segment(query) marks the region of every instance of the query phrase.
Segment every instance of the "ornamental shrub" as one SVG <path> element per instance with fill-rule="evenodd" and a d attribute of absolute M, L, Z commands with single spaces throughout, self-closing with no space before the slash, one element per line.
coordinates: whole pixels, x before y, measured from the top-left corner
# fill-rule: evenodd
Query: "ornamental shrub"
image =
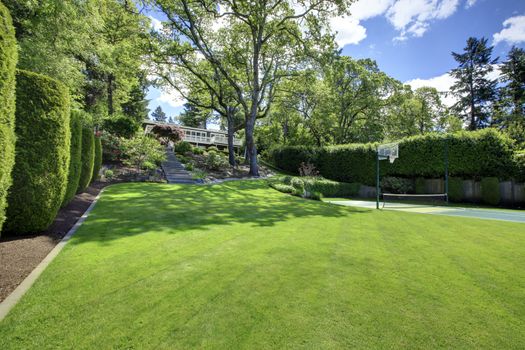
<path fill-rule="evenodd" d="M 94 163 L 92 180 L 96 180 L 99 178 L 99 174 L 102 164 L 102 146 L 101 139 L 100 137 L 95 135 L 94 140 Z"/>
<path fill-rule="evenodd" d="M 82 193 L 89 185 L 93 176 L 94 164 L 95 153 L 95 149 L 94 132 L 90 122 L 87 119 L 82 128 L 82 143 L 81 166 L 81 172 L 77 193 Z"/>
<path fill-rule="evenodd" d="M 16 79 L 17 47 L 14 30 L 9 12 L 5 6 L 0 2 L 0 232 L 6 217 L 5 214 L 8 190 L 12 182 L 11 174 L 15 158 L 15 93 Z"/>
<path fill-rule="evenodd" d="M 191 144 L 185 141 L 183 141 L 176 143 L 174 146 L 174 152 L 180 154 L 184 154 L 188 152 L 192 152 L 193 150 L 193 148 Z M 201 154 L 204 153 L 203 151 Z"/>
<path fill-rule="evenodd" d="M 70 158 L 70 98 L 67 88 L 61 83 L 46 76 L 25 71 L 18 71 L 17 76 L 16 103 L 16 125 L 15 129 L 17 138 L 15 165 L 13 169 L 13 184 L 9 192 L 8 199 L 7 219 L 5 225 L 6 231 L 20 234 L 45 230 L 53 221 L 62 203 L 66 191 Z"/>
<path fill-rule="evenodd" d="M 228 159 L 221 153 L 220 153 L 213 151 L 209 151 L 206 156 L 205 160 L 206 168 L 210 170 L 220 170 L 220 169 L 228 167 L 229 165 Z"/>
<path fill-rule="evenodd" d="M 409 179 L 394 177 L 386 176 L 381 179 L 381 187 L 384 192 L 388 192 L 398 194 L 405 194 L 413 192 L 413 182 Z"/>
<path fill-rule="evenodd" d="M 284 184 L 278 183 L 273 183 L 269 186 L 279 191 L 285 193 L 289 193 L 289 194 L 293 193 L 294 189 L 292 186 Z"/>
<path fill-rule="evenodd" d="M 516 163 L 513 157 L 513 146 L 512 141 L 509 137 L 494 129 L 485 129 L 479 131 L 471 132 L 463 131 L 452 134 L 428 134 L 406 138 L 399 141 L 399 150 L 400 156 L 392 165 L 387 161 L 381 161 L 381 176 L 390 176 L 408 178 L 424 177 L 429 178 L 444 178 L 445 164 L 445 146 L 448 142 L 449 175 L 467 178 L 477 178 L 492 176 L 508 179 L 516 175 Z M 373 186 L 375 182 L 376 160 L 376 143 L 330 146 L 321 148 L 302 146 L 282 146 L 271 149 L 269 153 L 269 161 L 280 169 L 297 174 L 301 162 L 314 164 L 323 177 L 337 181 L 348 182 L 355 182 Z"/>
<path fill-rule="evenodd" d="M 448 192 L 448 199 L 453 202 L 461 202 L 463 199 L 463 181 L 461 178 L 455 177 L 449 177 Z"/>
<path fill-rule="evenodd" d="M 70 157 L 67 186 L 62 205 L 64 206 L 72 200 L 76 193 L 79 184 L 81 172 L 82 142 L 82 121 L 83 113 L 79 111 L 72 111 L 70 119 L 70 133 L 71 137 L 70 148 Z"/>
<path fill-rule="evenodd" d="M 486 177 L 481 179 L 481 189 L 482 199 L 484 203 L 491 205 L 495 205 L 499 204 L 500 200 L 499 182 L 498 178 L 494 177 Z"/>

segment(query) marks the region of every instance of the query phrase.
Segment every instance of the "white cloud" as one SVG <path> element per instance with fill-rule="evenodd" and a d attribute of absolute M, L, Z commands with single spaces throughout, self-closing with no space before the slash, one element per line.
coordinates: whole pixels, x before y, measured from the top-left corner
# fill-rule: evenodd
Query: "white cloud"
<path fill-rule="evenodd" d="M 163 28 L 162 22 L 159 20 L 151 16 L 149 16 L 149 18 L 151 21 L 151 27 L 156 31 L 161 31 Z"/>
<path fill-rule="evenodd" d="M 504 21 L 503 24 L 504 30 L 503 28 L 500 32 L 493 35 L 494 45 L 496 45 L 501 42 L 504 41 L 510 44 L 525 42 L 525 15 L 519 16 L 511 17 Z"/>
<path fill-rule="evenodd" d="M 419 78 L 407 81 L 404 83 L 411 86 L 414 90 L 421 87 L 431 87 L 435 88 L 440 92 L 445 93 L 449 93 L 443 96 L 442 100 L 445 105 L 449 107 L 453 105 L 457 102 L 457 98 L 450 94 L 450 88 L 454 85 L 455 80 L 449 73 L 445 73 L 445 74 L 427 79 L 421 79 Z M 490 79 L 497 79 L 501 73 L 498 65 L 493 65 L 494 70 L 486 76 Z"/>
<path fill-rule="evenodd" d="M 160 91 L 160 96 L 155 100 L 159 102 L 163 102 L 173 107 L 182 107 L 186 101 L 179 92 L 173 89 L 164 88 L 164 89 Z"/>
<path fill-rule="evenodd" d="M 400 34 L 395 40 L 405 40 L 409 37 L 421 37 L 428 29 L 432 21 L 448 18 L 457 10 L 459 4 L 459 0 L 398 0 L 387 11 L 386 16 L 390 22 Z"/>
<path fill-rule="evenodd" d="M 356 19 L 360 21 L 372 18 L 381 15 L 383 15 L 394 2 L 394 0 L 361 0 L 353 3 L 350 8 L 351 17 Z"/>
<path fill-rule="evenodd" d="M 465 3 L 465 8 L 468 9 L 475 5 L 477 1 L 478 0 L 467 0 L 466 5 Z"/>
<path fill-rule="evenodd" d="M 341 48 L 348 44 L 357 44 L 366 38 L 366 28 L 360 25 L 359 21 L 350 17 L 338 17 L 331 20 L 331 27 L 336 33 L 335 39 L 337 43 Z"/>
<path fill-rule="evenodd" d="M 431 87 L 435 88 L 440 92 L 444 93 L 449 92 L 451 87 L 454 83 L 454 79 L 449 73 L 445 73 L 445 74 L 435 77 L 428 79 L 416 79 L 410 80 L 404 83 L 410 85 L 414 89 L 422 87 Z M 443 103 L 448 106 L 451 106 L 457 101 L 455 97 L 449 95 L 443 97 Z"/>

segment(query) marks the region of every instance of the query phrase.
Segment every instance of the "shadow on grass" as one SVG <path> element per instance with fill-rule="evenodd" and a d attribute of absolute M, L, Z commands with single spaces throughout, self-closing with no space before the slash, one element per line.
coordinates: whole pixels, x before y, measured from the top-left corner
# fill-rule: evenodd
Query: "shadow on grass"
<path fill-rule="evenodd" d="M 175 234 L 188 230 L 206 230 L 213 226 L 244 224 L 254 227 L 271 227 L 277 223 L 295 218 L 314 217 L 341 217 L 371 211 L 367 209 L 343 207 L 286 195 L 267 187 L 264 181 L 244 181 L 202 186 L 192 185 L 171 185 L 139 183 L 116 185 L 107 188 L 80 232 L 71 243 L 76 244 L 93 241 L 104 243 L 124 237 L 158 231 L 170 231 Z"/>

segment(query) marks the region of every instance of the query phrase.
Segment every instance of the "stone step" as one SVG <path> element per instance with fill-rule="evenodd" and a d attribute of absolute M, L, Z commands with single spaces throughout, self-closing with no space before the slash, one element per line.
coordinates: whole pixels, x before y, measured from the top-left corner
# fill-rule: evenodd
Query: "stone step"
<path fill-rule="evenodd" d="M 193 179 L 191 175 L 178 160 L 175 155 L 172 151 L 166 150 L 167 159 L 162 164 L 163 169 L 168 183 L 189 184 L 195 184 L 197 181 Z"/>

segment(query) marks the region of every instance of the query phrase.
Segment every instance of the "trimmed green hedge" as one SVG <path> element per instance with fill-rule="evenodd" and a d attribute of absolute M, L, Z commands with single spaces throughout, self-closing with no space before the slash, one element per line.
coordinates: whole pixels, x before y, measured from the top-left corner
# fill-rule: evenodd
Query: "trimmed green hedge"
<path fill-rule="evenodd" d="M 95 151 L 95 144 L 93 128 L 90 123 L 86 123 L 82 129 L 82 144 L 81 167 L 81 173 L 77 193 L 82 193 L 89 185 L 93 176 L 94 165 Z"/>
<path fill-rule="evenodd" d="M 499 180 L 495 177 L 486 177 L 481 180 L 481 193 L 483 202 L 487 204 L 494 205 L 499 204 L 500 200 Z"/>
<path fill-rule="evenodd" d="M 14 30 L 9 12 L 5 6 L 0 1 L 0 232 L 6 218 L 5 213 L 6 208 L 8 191 L 12 182 L 11 174 L 15 158 L 15 93 L 16 79 L 17 47 Z"/>
<path fill-rule="evenodd" d="M 516 176 L 516 163 L 512 146 L 512 140 L 505 135 L 493 129 L 486 129 L 473 132 L 464 131 L 452 134 L 430 134 L 406 138 L 399 141 L 399 150 L 400 156 L 392 165 L 387 161 L 381 161 L 381 175 L 410 178 L 422 177 L 427 178 L 442 178 L 444 174 L 444 164 L 445 144 L 448 143 L 449 165 L 449 175 L 467 178 L 479 178 L 489 176 L 494 176 L 506 179 Z M 376 144 L 348 144 L 350 145 L 333 146 L 320 148 L 300 146 L 284 146 L 271 149 L 269 153 L 269 160 L 277 167 L 290 172 L 297 173 L 301 162 L 310 162 L 314 164 L 322 176 L 329 179 L 345 182 L 355 182 L 373 186 L 375 182 L 376 152 Z"/>
<path fill-rule="evenodd" d="M 67 189 L 64 197 L 62 205 L 65 206 L 72 200 L 76 193 L 79 184 L 81 172 L 82 141 L 82 120 L 84 114 L 80 111 L 72 111 L 71 115 L 70 126 L 71 141 L 70 148 L 70 158 Z"/>
<path fill-rule="evenodd" d="M 70 98 L 67 88 L 61 83 L 44 75 L 18 70 L 17 77 L 16 102 L 16 134 L 17 138 L 15 164 L 13 171 L 13 184 L 9 192 L 8 198 L 7 219 L 5 225 L 6 231 L 21 234 L 45 230 L 53 221 L 60 207 L 66 191 L 70 153 Z"/>
<path fill-rule="evenodd" d="M 356 183 L 346 183 L 334 181 L 318 177 L 295 177 L 287 176 L 283 178 L 283 183 L 295 189 L 301 190 L 305 189 L 309 192 L 316 192 L 321 194 L 326 197 L 348 197 L 355 196 L 359 193 L 360 184 Z"/>
<path fill-rule="evenodd" d="M 101 138 L 97 136 L 95 136 L 94 141 L 94 164 L 92 180 L 96 180 L 99 178 L 99 174 L 102 163 L 102 147 Z"/>

